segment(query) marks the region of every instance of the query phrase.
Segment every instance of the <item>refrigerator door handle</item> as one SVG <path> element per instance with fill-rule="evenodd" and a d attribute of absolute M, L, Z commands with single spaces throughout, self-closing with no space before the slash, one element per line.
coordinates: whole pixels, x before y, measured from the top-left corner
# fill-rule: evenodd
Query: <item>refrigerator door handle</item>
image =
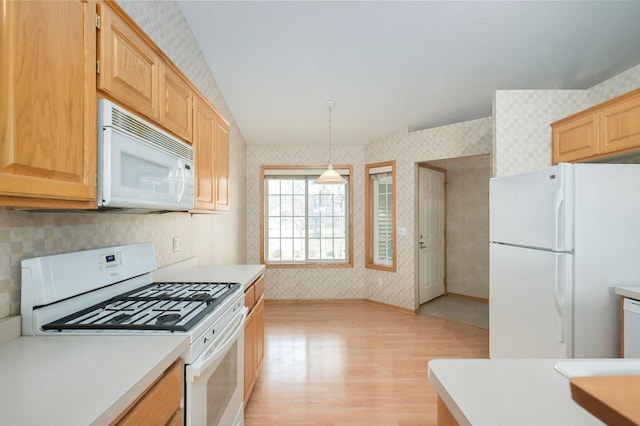
<path fill-rule="evenodd" d="M 561 225 L 564 225 L 563 217 L 562 212 L 562 208 L 564 203 L 564 199 L 561 191 L 557 191 L 554 202 L 555 222 L 555 245 L 554 250 L 560 251 L 564 250 L 564 247 L 561 247 L 561 233 L 565 230 L 561 229 Z M 562 241 L 562 246 L 564 246 L 564 241 Z"/>
<path fill-rule="evenodd" d="M 558 342 L 564 342 L 564 322 L 563 318 L 564 308 L 564 301 L 561 287 L 564 282 L 564 266 L 563 262 L 565 254 L 557 253 L 555 255 L 554 270 L 554 299 L 555 305 L 558 315 Z"/>

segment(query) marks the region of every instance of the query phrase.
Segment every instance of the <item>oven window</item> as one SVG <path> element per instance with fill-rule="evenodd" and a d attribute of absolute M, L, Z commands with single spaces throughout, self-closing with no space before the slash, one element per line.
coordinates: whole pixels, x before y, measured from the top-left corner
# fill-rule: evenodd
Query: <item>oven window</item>
<path fill-rule="evenodd" d="M 218 425 L 221 418 L 224 414 L 227 407 L 234 393 L 239 385 L 238 380 L 238 344 L 236 341 L 227 352 L 224 358 L 215 370 L 207 383 L 207 425 Z"/>

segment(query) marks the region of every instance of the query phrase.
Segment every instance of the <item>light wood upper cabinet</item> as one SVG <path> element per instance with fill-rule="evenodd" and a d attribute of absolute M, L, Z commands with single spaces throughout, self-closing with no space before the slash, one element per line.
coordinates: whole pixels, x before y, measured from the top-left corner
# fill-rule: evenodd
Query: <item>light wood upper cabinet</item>
<path fill-rule="evenodd" d="M 175 72 L 166 64 L 162 63 L 159 92 L 160 94 L 159 99 L 160 103 L 159 108 L 159 122 L 170 131 L 190 142 L 192 140 L 193 126 L 193 93 L 183 76 Z"/>
<path fill-rule="evenodd" d="M 215 210 L 216 194 L 215 196 L 216 180 L 214 165 L 215 143 L 216 131 L 216 112 L 200 96 L 195 97 L 194 120 L 194 132 L 193 143 L 196 154 L 196 176 L 195 211 L 211 211 Z"/>
<path fill-rule="evenodd" d="M 134 26 L 127 22 L 110 8 L 103 4 L 98 4 L 98 13 L 100 20 L 97 51 L 99 60 L 98 75 L 98 89 L 104 91 L 127 107 L 152 119 L 158 121 L 160 108 L 159 97 L 160 59 L 151 46 L 134 30 Z"/>
<path fill-rule="evenodd" d="M 194 122 L 193 143 L 196 154 L 196 191 L 194 212 L 205 212 L 228 211 L 229 204 L 229 125 L 204 98 L 196 95 L 194 103 Z"/>
<path fill-rule="evenodd" d="M 230 161 L 230 147 L 229 124 L 218 114 L 216 124 L 216 154 L 215 159 L 216 181 L 216 211 L 229 211 L 229 193 Z"/>
<path fill-rule="evenodd" d="M 593 156 L 599 154 L 598 137 L 599 136 L 597 115 L 593 114 L 585 116 L 579 116 L 573 119 L 553 124 L 553 140 L 552 144 L 553 150 L 553 163 L 564 162 L 569 162 Z"/>
<path fill-rule="evenodd" d="M 95 62 L 95 3 L 91 1 L 69 1 L 61 2 L 0 0 L 0 133 L 2 140 L 0 151 L 0 204 L 5 206 L 63 208 L 96 208 L 96 184 L 97 120 Z"/>
<path fill-rule="evenodd" d="M 615 152 L 632 148 L 635 149 L 640 149 L 640 89 L 634 95 L 628 98 L 621 99 L 610 106 L 600 113 L 600 130 L 601 144 L 602 148 L 601 152 L 606 153 Z"/>
<path fill-rule="evenodd" d="M 558 121 L 552 124 L 552 156 L 553 163 L 587 161 L 610 156 L 640 151 L 640 89 L 638 89 Z"/>

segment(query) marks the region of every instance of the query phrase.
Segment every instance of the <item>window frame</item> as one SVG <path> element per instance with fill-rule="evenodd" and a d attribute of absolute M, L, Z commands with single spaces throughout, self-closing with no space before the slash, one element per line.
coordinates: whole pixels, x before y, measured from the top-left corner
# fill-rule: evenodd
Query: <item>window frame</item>
<path fill-rule="evenodd" d="M 369 164 L 365 164 L 365 268 L 372 269 L 395 272 L 397 267 L 397 239 L 396 218 L 397 214 L 396 199 L 396 162 L 394 160 Z M 375 169 L 384 169 L 389 168 L 389 166 L 392 180 L 391 185 L 391 204 L 392 208 L 391 227 L 392 228 L 391 235 L 392 240 L 391 245 L 392 253 L 390 265 L 384 265 L 375 262 L 374 255 L 375 248 L 374 246 L 375 236 L 374 223 L 374 184 L 371 175 L 376 174 Z M 384 173 L 390 173 L 385 171 Z"/>
<path fill-rule="evenodd" d="M 353 167 L 350 165 L 334 165 L 334 169 L 339 170 L 348 170 L 349 179 L 347 179 L 347 197 L 348 209 L 346 218 L 348 231 L 347 239 L 348 251 L 345 261 L 338 262 L 326 261 L 316 261 L 267 263 L 265 253 L 267 233 L 266 228 L 266 174 L 269 171 L 281 171 L 290 173 L 293 176 L 306 176 L 314 174 L 320 175 L 326 168 L 326 166 L 302 166 L 280 165 L 262 165 L 260 173 L 261 186 L 260 207 L 260 262 L 268 268 L 352 268 L 354 264 L 353 211 Z M 292 173 L 299 170 L 299 174 Z"/>

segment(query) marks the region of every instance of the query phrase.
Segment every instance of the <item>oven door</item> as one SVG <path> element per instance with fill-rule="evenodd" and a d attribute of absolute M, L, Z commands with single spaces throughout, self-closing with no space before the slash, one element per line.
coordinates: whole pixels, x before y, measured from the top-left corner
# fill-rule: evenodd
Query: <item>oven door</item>
<path fill-rule="evenodd" d="M 244 324 L 247 312 L 247 308 L 242 308 L 212 342 L 206 350 L 191 364 L 186 366 L 186 397 L 185 412 L 187 425 L 244 425 L 243 396 L 244 370 Z"/>

